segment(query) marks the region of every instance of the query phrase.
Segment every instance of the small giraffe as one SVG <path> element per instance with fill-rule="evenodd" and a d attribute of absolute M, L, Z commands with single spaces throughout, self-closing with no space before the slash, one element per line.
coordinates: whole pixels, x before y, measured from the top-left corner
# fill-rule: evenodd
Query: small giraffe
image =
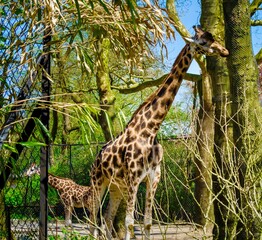
<path fill-rule="evenodd" d="M 73 180 L 66 178 L 59 177 L 52 174 L 48 173 L 48 184 L 57 190 L 64 206 L 65 208 L 65 225 L 67 226 L 71 226 L 72 224 L 72 212 L 73 208 L 82 208 L 86 207 L 90 212 L 92 204 L 90 201 L 91 199 L 91 195 L 92 189 L 88 186 L 83 186 L 76 184 Z M 34 162 L 26 172 L 25 175 L 27 176 L 31 176 L 35 174 L 40 175 L 40 169 Z"/>
<path fill-rule="evenodd" d="M 109 142 L 101 149 L 91 170 L 91 183 L 93 187 L 93 196 L 94 204 L 90 218 L 95 223 L 100 204 L 107 187 L 109 190 L 110 199 L 105 214 L 105 219 L 107 230 L 107 239 L 111 239 L 112 224 L 121 199 L 124 198 L 127 202 L 127 206 L 125 222 L 126 231 L 125 238 L 126 240 L 130 239 L 134 224 L 134 213 L 136 197 L 139 185 L 142 181 L 146 181 L 146 199 L 144 219 L 144 227 L 146 239 L 150 239 L 150 230 L 152 223 L 152 209 L 153 201 L 157 186 L 160 179 L 160 163 L 162 158 L 163 152 L 161 145 L 157 143 L 156 136 L 162 122 L 171 106 L 184 77 L 192 61 L 195 54 L 202 54 L 213 55 L 218 54 L 223 57 L 229 56 L 229 52 L 214 39 L 211 33 L 205 32 L 198 26 L 194 26 L 195 36 L 191 39 L 187 39 L 188 42 L 177 57 L 174 63 L 170 73 L 159 88 L 136 110 L 122 134 L 118 135 L 115 139 Z M 95 237 L 97 236 L 97 229 L 94 227 L 92 231 Z"/>

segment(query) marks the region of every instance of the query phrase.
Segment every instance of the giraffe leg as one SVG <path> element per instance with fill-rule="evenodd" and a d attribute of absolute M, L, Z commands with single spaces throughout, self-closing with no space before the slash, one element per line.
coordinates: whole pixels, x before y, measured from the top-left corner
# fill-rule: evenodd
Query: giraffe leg
<path fill-rule="evenodd" d="M 65 226 L 72 226 L 72 207 L 69 205 L 65 205 Z"/>
<path fill-rule="evenodd" d="M 154 198 L 158 183 L 159 183 L 160 179 L 161 172 L 160 165 L 160 161 L 162 160 L 163 152 L 162 145 L 158 144 L 153 147 L 152 154 L 153 161 L 157 162 L 156 168 L 152 170 L 147 178 L 146 183 L 146 202 L 145 206 L 144 223 L 145 235 L 145 239 L 150 239 L 150 231 L 152 224 L 152 210 Z"/>
<path fill-rule="evenodd" d="M 152 224 L 152 211 L 154 198 L 157 187 L 159 180 L 159 178 L 154 180 L 150 177 L 146 183 L 146 201 L 145 208 L 144 221 L 145 239 L 150 239 L 150 232 Z M 160 172 L 159 175 L 160 177 Z M 160 167 L 159 168 L 160 170 Z"/>
<path fill-rule="evenodd" d="M 138 189 L 138 184 L 130 187 L 129 187 L 127 195 L 127 206 L 125 222 L 126 233 L 125 236 L 125 240 L 130 240 L 131 236 L 133 236 L 134 228 L 134 214 L 136 197 Z"/>
<path fill-rule="evenodd" d="M 121 192 L 117 186 L 112 185 L 110 188 L 109 192 L 110 194 L 109 202 L 105 213 L 105 219 L 107 230 L 106 228 L 107 235 L 107 239 L 111 239 L 112 236 L 113 222 L 118 209 L 118 208 L 123 196 Z"/>
<path fill-rule="evenodd" d="M 91 224 L 90 229 L 91 234 L 96 238 L 98 237 L 98 224 L 97 217 L 98 213 L 102 200 L 104 194 L 106 189 L 106 185 L 100 185 L 102 186 L 92 188 L 94 189 L 92 195 L 91 193 L 92 201 L 90 212 L 90 220 Z"/>

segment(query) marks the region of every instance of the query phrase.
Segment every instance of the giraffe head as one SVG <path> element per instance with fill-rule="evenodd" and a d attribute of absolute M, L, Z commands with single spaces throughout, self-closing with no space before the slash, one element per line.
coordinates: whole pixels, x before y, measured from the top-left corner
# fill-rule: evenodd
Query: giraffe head
<path fill-rule="evenodd" d="M 26 171 L 25 176 L 28 176 L 29 177 L 35 174 L 41 175 L 40 174 L 40 168 L 34 163 L 32 163 L 29 169 Z"/>
<path fill-rule="evenodd" d="M 215 40 L 212 35 L 211 33 L 207 32 L 202 30 L 200 26 L 193 26 L 193 27 L 195 31 L 195 36 L 191 38 L 186 38 L 187 41 L 191 43 L 196 45 L 196 52 L 210 56 L 211 55 L 219 55 L 223 57 L 227 57 L 229 55 L 229 51 Z"/>

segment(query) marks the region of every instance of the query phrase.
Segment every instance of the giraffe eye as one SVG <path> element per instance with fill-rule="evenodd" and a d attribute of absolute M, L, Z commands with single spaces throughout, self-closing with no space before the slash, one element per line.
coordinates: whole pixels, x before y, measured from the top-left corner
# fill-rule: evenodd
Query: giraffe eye
<path fill-rule="evenodd" d="M 206 45 L 206 43 L 208 42 L 204 41 L 199 44 L 202 46 Z"/>

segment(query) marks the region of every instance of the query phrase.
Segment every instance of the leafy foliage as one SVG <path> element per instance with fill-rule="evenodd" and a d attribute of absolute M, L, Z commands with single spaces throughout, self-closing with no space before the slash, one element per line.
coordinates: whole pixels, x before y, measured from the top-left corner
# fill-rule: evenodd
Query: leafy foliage
<path fill-rule="evenodd" d="M 26 203 L 39 204 L 39 178 L 27 179 L 20 175 L 29 162 L 40 160 L 39 146 L 43 146 L 43 132 L 55 143 L 61 146 L 53 145 L 51 151 L 50 171 L 59 176 L 70 177 L 80 184 L 87 185 L 89 181 L 89 172 L 97 152 L 101 148 L 100 142 L 104 142 L 103 129 L 98 123 L 99 116 L 104 113 L 112 135 L 121 132 L 134 111 L 152 90 L 147 88 L 141 92 L 140 86 L 154 86 L 160 83 L 163 66 L 161 62 L 166 49 L 165 40 L 174 36 L 173 24 L 182 35 L 186 36 L 188 32 L 180 26 L 180 22 L 175 11 L 170 11 L 170 6 L 174 6 L 174 1 L 167 1 L 169 12 L 159 6 L 163 2 L 143 0 L 136 3 L 132 0 L 118 1 L 73 0 L 40 2 L 36 1 L 22 1 L 10 2 L 2 0 L 0 30 L 0 60 L 2 68 L 0 70 L 0 124 L 2 130 L 10 113 L 15 115 L 14 122 L 8 125 L 13 127 L 4 143 L 4 148 L 1 153 L 1 172 L 11 153 L 18 153 L 17 148 L 23 146 L 24 150 L 18 162 L 12 165 L 17 166 L 4 189 L 6 204 L 16 206 Z M 196 212 L 197 202 L 194 197 L 196 173 L 195 158 L 206 166 L 195 145 L 194 130 L 190 125 L 195 123 L 191 118 L 191 109 L 177 105 L 172 107 L 162 127 L 159 135 L 160 139 L 192 134 L 193 137 L 174 142 L 161 141 L 164 147 L 165 155 L 162 167 L 162 178 L 155 198 L 154 221 L 169 222 L 179 219 L 191 221 Z M 241 163 L 248 162 L 244 187 L 240 186 L 237 172 L 240 165 L 234 165 L 234 159 L 227 158 L 224 164 L 229 170 L 229 179 L 214 159 L 214 167 L 208 174 L 215 174 L 223 188 L 227 190 L 229 205 L 224 203 L 226 211 L 230 213 L 240 212 L 244 217 L 241 223 L 248 223 L 251 215 L 245 213 L 245 208 L 251 209 L 252 216 L 261 217 L 261 195 L 259 191 L 261 187 L 261 153 L 254 146 L 246 149 L 249 157 Z M 52 41 L 50 42 L 52 59 L 52 74 L 48 77 L 53 86 L 51 101 L 47 103 L 41 99 L 41 66 L 42 38 L 47 28 L 51 28 Z M 31 116 L 33 109 L 49 106 L 51 113 L 51 130 L 47 129 L 40 120 L 35 119 L 36 128 L 29 141 L 17 143 L 17 140 Z M 101 101 L 101 89 L 98 83 L 98 78 L 102 63 L 100 59 L 104 59 L 107 66 L 108 88 L 112 94 L 113 115 L 108 114 L 109 104 Z M 137 207 L 137 220 L 143 214 L 145 186 L 139 188 Z M 48 199 L 50 205 L 59 205 L 59 197 L 54 189 L 49 188 Z M 235 192 L 231 190 L 233 186 L 242 193 L 247 206 L 234 205 L 239 200 L 234 198 Z M 245 146 L 251 146 L 256 139 L 246 138 Z M 253 1 L 251 12 L 252 16 L 257 8 L 258 1 Z M 209 205 L 219 196 L 208 190 L 212 195 Z M 101 48 L 104 38 L 108 43 L 109 49 Z M 13 218 L 22 218 L 26 216 L 17 211 Z M 24 98 L 20 99 L 21 89 L 26 89 Z M 73 232 L 70 238 L 77 239 L 79 235 Z M 205 73 L 205 65 L 202 60 L 201 68 Z M 223 150 L 216 146 L 216 150 L 224 154 Z M 203 149 L 209 154 L 209 145 Z M 232 149 L 226 149 L 230 156 Z M 235 218 L 243 217 L 236 213 Z M 218 128 L 224 129 L 224 123 Z M 108 58 L 100 58 L 106 54 Z M 172 16 L 173 22 L 167 17 Z M 232 139 L 226 139 L 230 144 Z M 256 121 L 261 125 L 258 117 Z"/>
<path fill-rule="evenodd" d="M 191 222 L 195 204 L 193 196 L 194 190 L 194 186 L 191 179 L 193 161 L 192 156 L 188 153 L 182 140 L 172 141 L 163 140 L 161 143 L 163 145 L 165 153 L 162 168 L 162 180 L 158 187 L 155 199 L 155 210 L 154 219 L 166 222 L 183 219 Z M 62 177 L 69 177 L 79 184 L 86 185 L 90 184 L 89 173 L 95 155 L 102 145 L 70 145 L 66 154 L 61 155 L 62 146 L 53 146 L 54 165 L 50 168 L 49 172 Z M 11 186 L 7 186 L 5 193 L 5 201 L 8 206 L 39 205 L 39 193 L 40 187 L 39 176 L 34 176 L 30 178 L 21 176 Z M 145 186 L 142 184 L 139 190 L 137 202 L 137 219 L 139 220 L 144 211 L 145 195 Z M 60 206 L 61 202 L 56 190 L 49 186 L 48 191 L 48 203 L 49 207 L 54 206 Z M 16 218 L 21 218 L 26 217 L 20 213 L 12 216 Z M 34 156 L 28 155 L 31 159 Z M 174 152 L 174 143 L 176 148 Z"/>

